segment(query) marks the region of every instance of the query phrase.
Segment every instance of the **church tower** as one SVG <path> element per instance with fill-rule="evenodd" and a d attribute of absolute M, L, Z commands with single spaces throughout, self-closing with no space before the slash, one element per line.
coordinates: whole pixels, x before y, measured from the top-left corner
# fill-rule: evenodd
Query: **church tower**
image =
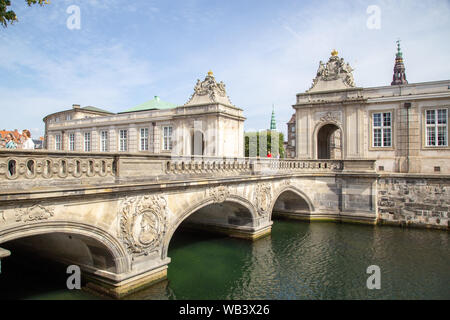
<path fill-rule="evenodd" d="M 408 84 L 408 82 L 406 79 L 405 67 L 403 61 L 402 53 L 400 47 L 400 40 L 398 40 L 397 43 L 397 52 L 395 62 L 393 78 L 391 85 L 401 85 Z"/>
<path fill-rule="evenodd" d="M 276 122 L 275 118 L 274 105 L 273 107 L 271 119 L 270 130 L 276 130 Z"/>

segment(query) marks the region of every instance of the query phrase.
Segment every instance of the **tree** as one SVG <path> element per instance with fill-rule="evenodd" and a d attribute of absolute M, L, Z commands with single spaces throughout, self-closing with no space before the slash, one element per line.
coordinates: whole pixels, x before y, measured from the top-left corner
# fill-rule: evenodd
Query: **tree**
<path fill-rule="evenodd" d="M 251 137 L 254 142 L 256 135 L 256 150 L 257 156 L 266 157 L 267 154 L 260 155 L 260 136 L 267 135 L 267 151 L 270 151 L 275 157 L 276 153 L 272 149 L 272 132 L 278 135 L 278 141 L 280 158 L 285 158 L 285 152 L 283 142 L 284 144 L 284 137 L 283 133 L 277 131 L 271 130 L 260 132 L 245 132 L 245 156 L 249 158 L 250 150 L 250 143 Z"/>
<path fill-rule="evenodd" d="M 12 24 L 16 21 L 18 21 L 17 17 L 14 11 L 13 10 L 9 10 L 8 7 L 12 5 L 10 0 L 0 0 L 0 23 L 3 27 L 7 28 L 8 24 Z M 45 4 L 49 4 L 48 0 L 25 0 L 29 7 L 30 5 L 37 4 L 41 6 Z"/>

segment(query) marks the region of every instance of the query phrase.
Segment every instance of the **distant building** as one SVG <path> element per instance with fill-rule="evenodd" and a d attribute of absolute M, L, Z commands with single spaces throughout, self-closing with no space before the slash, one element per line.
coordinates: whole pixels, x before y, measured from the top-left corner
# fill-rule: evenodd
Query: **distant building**
<path fill-rule="evenodd" d="M 34 145 L 35 145 L 35 149 L 43 149 L 44 147 L 44 138 L 42 137 L 39 139 L 33 139 Z"/>
<path fill-rule="evenodd" d="M 296 129 L 295 114 L 293 114 L 290 120 L 287 124 L 287 141 L 285 149 L 286 151 L 286 158 L 295 158 L 296 156 Z"/>
<path fill-rule="evenodd" d="M 217 83 L 211 70 L 203 81 L 198 80 L 192 96 L 186 104 L 179 106 L 175 104 L 163 101 L 157 96 L 152 100 L 138 106 L 116 114 L 93 107 L 82 107 L 74 104 L 72 109 L 66 110 L 49 115 L 44 118 L 46 148 L 50 150 L 56 150 L 96 152 L 142 152 L 160 154 L 188 155 L 223 156 L 244 156 L 244 118 L 241 109 L 233 105 L 226 93 L 225 86 L 222 82 Z"/>

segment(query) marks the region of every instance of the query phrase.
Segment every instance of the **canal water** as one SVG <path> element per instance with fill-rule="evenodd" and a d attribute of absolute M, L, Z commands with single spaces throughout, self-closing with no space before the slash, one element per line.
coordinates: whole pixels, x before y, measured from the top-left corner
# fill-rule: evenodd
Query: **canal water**
<path fill-rule="evenodd" d="M 169 256 L 172 260 L 168 270 L 168 280 L 133 295 L 130 299 L 328 299 L 450 299 L 450 239 L 447 231 L 413 229 L 404 229 L 397 227 L 380 226 L 376 227 L 333 223 L 308 223 L 281 220 L 274 223 L 271 235 L 255 242 L 213 235 L 177 231 L 169 246 Z M 0 277 L 0 299 L 100 299 L 96 296 L 83 291 L 70 291 L 65 288 L 66 278 L 65 269 L 34 262 L 28 258 L 12 256 L 2 262 L 2 273 Z M 378 265 L 381 271 L 381 290 L 369 290 L 366 284 L 368 277 L 367 268 L 372 265 Z"/>

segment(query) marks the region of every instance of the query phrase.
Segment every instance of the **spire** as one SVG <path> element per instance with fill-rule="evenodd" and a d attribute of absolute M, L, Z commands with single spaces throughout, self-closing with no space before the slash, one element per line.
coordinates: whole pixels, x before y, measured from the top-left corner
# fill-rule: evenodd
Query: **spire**
<path fill-rule="evenodd" d="M 273 107 L 271 119 L 270 130 L 276 130 L 276 122 L 275 118 L 274 105 L 273 106 Z"/>
<path fill-rule="evenodd" d="M 393 78 L 391 85 L 401 85 L 408 84 L 408 82 L 406 79 L 405 67 L 403 62 L 403 58 L 400 46 L 400 40 L 397 40 L 397 52 L 395 62 Z"/>

